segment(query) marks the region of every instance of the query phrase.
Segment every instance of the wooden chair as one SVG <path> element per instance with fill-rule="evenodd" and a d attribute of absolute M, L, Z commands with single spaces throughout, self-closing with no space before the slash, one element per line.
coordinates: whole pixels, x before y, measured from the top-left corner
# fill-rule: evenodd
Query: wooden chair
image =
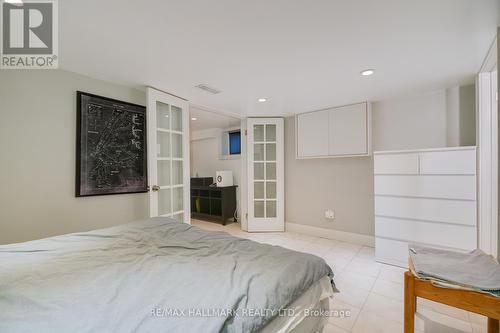
<path fill-rule="evenodd" d="M 433 301 L 476 313 L 488 317 L 488 333 L 499 333 L 500 305 L 500 298 L 485 294 L 472 291 L 438 287 L 434 286 L 430 281 L 417 278 L 410 271 L 406 271 L 404 279 L 405 290 L 404 301 L 404 325 L 405 333 L 414 333 L 414 318 L 416 310 L 416 298 L 421 297 Z"/>

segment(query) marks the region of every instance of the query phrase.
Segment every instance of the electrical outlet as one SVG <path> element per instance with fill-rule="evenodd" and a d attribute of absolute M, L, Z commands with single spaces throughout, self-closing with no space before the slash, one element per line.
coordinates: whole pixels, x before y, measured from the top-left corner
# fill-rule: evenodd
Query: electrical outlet
<path fill-rule="evenodd" d="M 325 218 L 328 219 L 333 220 L 335 217 L 334 211 L 331 209 L 329 209 L 325 211 Z"/>

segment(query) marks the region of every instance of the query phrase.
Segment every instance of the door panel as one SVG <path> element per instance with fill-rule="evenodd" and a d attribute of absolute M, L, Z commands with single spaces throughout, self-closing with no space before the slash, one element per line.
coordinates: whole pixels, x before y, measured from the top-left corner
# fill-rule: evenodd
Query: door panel
<path fill-rule="evenodd" d="M 190 223 L 189 168 L 189 114 L 188 103 L 184 100 L 151 88 L 147 88 L 148 110 L 148 142 L 149 146 L 148 159 L 148 166 L 150 193 L 150 217 L 163 216 L 171 217 L 181 222 Z"/>
<path fill-rule="evenodd" d="M 248 231 L 252 232 L 265 231 L 284 231 L 284 124 L 282 118 L 249 118 L 247 122 L 248 142 L 247 140 L 248 164 Z"/>

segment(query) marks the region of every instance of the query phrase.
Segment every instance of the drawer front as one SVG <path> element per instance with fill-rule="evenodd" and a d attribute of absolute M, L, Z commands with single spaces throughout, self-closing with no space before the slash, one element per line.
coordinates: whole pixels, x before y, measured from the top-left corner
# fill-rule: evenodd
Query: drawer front
<path fill-rule="evenodd" d="M 375 233 L 377 237 L 384 237 L 406 241 L 453 248 L 467 250 L 474 250 L 477 246 L 477 234 L 475 226 L 467 226 L 411 220 L 375 217 Z"/>
<path fill-rule="evenodd" d="M 401 154 L 393 154 L 387 155 L 383 154 L 374 156 L 374 174 L 419 174 L 419 158 L 418 153 L 403 153 Z"/>
<path fill-rule="evenodd" d="M 421 174 L 476 174 L 476 149 L 471 149 L 469 150 L 446 151 L 432 152 L 424 152 L 420 153 L 420 170 Z"/>
<path fill-rule="evenodd" d="M 390 264 L 397 265 L 401 267 L 408 268 L 408 243 L 406 242 L 385 239 L 377 237 L 375 240 L 375 256 L 377 261 Z M 403 277 L 400 278 L 403 280 Z"/>
<path fill-rule="evenodd" d="M 476 176 L 471 175 L 447 176 L 429 176 L 405 175 L 401 176 L 387 175 L 376 175 L 374 179 L 376 195 L 408 196 L 413 197 L 441 198 L 470 200 L 476 200 Z"/>
<path fill-rule="evenodd" d="M 476 201 L 458 201 L 442 199 L 411 198 L 375 196 L 375 215 L 380 216 L 396 217 L 406 219 L 415 219 L 419 220 L 443 222 L 476 226 Z"/>

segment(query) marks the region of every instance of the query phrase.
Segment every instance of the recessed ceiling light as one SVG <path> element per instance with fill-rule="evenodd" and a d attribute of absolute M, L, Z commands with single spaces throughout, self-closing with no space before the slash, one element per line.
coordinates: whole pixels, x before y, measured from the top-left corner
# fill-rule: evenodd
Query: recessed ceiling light
<path fill-rule="evenodd" d="M 191 119 L 192 121 L 196 121 L 198 119 L 196 117 L 192 117 Z"/>
<path fill-rule="evenodd" d="M 266 102 L 267 100 L 267 98 L 260 98 L 259 97 L 258 102 Z"/>
<path fill-rule="evenodd" d="M 363 70 L 361 73 L 362 76 L 368 76 L 373 75 L 375 71 L 372 69 L 366 69 L 368 70 Z"/>

